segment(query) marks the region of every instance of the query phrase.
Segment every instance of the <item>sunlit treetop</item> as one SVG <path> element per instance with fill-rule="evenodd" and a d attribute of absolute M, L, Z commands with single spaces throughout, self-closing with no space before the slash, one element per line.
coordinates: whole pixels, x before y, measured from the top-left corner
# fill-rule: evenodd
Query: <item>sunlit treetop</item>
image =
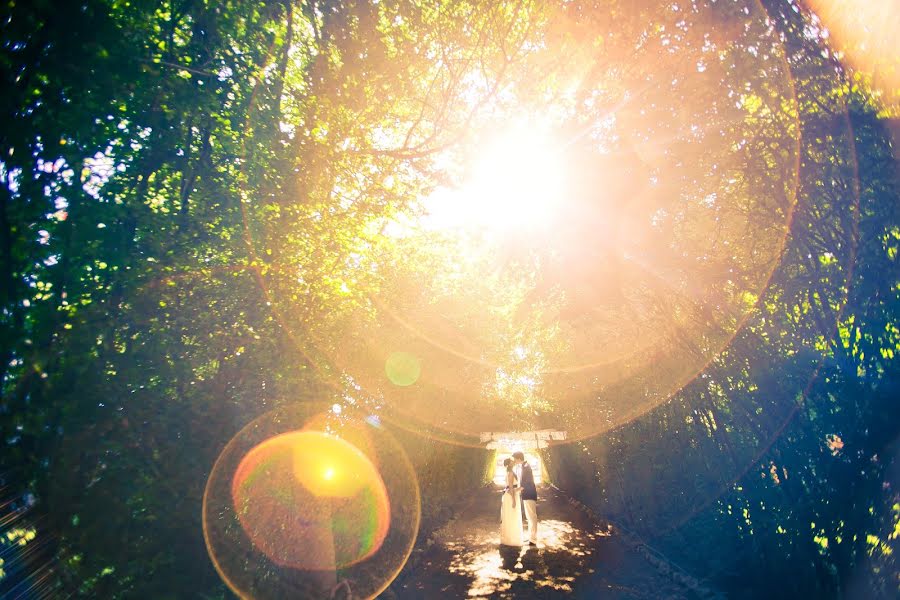
<path fill-rule="evenodd" d="M 512 420 L 522 426 L 572 426 L 601 430 L 637 416 L 678 389 L 731 340 L 777 265 L 795 198 L 798 132 L 792 85 L 781 42 L 758 3 L 648 5 L 621 11 L 574 2 L 479 6 L 450 3 L 438 11 L 382 2 L 349 24 L 314 18 L 287 79 L 304 92 L 293 96 L 288 141 L 303 149 L 289 194 L 256 204 L 250 225 L 259 250 L 272 258 L 266 281 L 279 316 L 315 359 L 350 374 L 375 396 L 418 419 L 456 431 L 469 430 L 474 410 L 480 422 Z M 416 386 L 395 386 L 385 376 L 385 359 L 399 351 L 417 356 L 422 370 Z M 357 37 L 373 43 L 363 53 L 337 42 L 351 24 Z"/>

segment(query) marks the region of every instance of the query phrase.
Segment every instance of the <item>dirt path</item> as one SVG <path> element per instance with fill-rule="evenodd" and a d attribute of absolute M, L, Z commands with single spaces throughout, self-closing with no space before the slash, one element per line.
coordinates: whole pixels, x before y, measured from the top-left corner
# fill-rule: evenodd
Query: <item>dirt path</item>
<path fill-rule="evenodd" d="M 546 486 L 539 490 L 538 513 L 540 521 L 538 547 L 508 548 L 499 546 L 500 488 L 484 488 L 474 493 L 462 507 L 457 518 L 435 534 L 433 543 L 415 564 L 403 572 L 385 596 L 402 599 L 463 598 L 653 598 L 695 598 L 692 592 L 665 576 L 606 526 L 592 521 L 584 512 L 573 506 L 562 492 Z"/>

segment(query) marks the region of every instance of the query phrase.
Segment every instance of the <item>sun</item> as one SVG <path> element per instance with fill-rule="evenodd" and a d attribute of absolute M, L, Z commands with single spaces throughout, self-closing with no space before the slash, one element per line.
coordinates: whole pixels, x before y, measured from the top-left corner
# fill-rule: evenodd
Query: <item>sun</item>
<path fill-rule="evenodd" d="M 553 137 L 548 128 L 521 123 L 483 141 L 467 160 L 466 176 L 457 188 L 439 188 L 424 201 L 425 215 L 423 221 L 426 228 L 440 230 L 462 229 L 483 231 L 489 234 L 501 234 L 537 230 L 551 225 L 565 197 L 566 175 L 560 145 Z"/>

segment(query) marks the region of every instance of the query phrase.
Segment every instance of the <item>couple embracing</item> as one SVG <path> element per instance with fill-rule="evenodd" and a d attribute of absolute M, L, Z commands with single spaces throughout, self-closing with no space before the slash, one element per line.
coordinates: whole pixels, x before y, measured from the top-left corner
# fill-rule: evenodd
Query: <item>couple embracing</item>
<path fill-rule="evenodd" d="M 523 505 L 528 523 L 528 539 L 524 544 L 537 545 L 537 512 L 536 508 L 537 494 L 531 467 L 525 460 L 523 452 L 514 452 L 511 458 L 507 458 L 504 462 L 506 469 L 506 487 L 501 500 L 501 545 L 510 546 L 523 546 L 523 533 L 521 512 Z M 519 486 L 515 470 L 516 465 L 521 465 L 521 481 Z"/>

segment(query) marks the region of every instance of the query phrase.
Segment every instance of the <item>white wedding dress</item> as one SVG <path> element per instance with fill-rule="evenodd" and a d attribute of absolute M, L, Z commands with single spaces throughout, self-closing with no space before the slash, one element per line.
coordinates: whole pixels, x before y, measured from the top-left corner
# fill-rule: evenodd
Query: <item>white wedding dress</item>
<path fill-rule="evenodd" d="M 513 497 L 511 491 L 507 491 L 503 493 L 501 501 L 501 530 L 500 541 L 501 545 L 512 546 L 523 546 L 523 532 L 521 510 L 521 500 L 517 495 L 515 508 L 512 503 Z"/>

